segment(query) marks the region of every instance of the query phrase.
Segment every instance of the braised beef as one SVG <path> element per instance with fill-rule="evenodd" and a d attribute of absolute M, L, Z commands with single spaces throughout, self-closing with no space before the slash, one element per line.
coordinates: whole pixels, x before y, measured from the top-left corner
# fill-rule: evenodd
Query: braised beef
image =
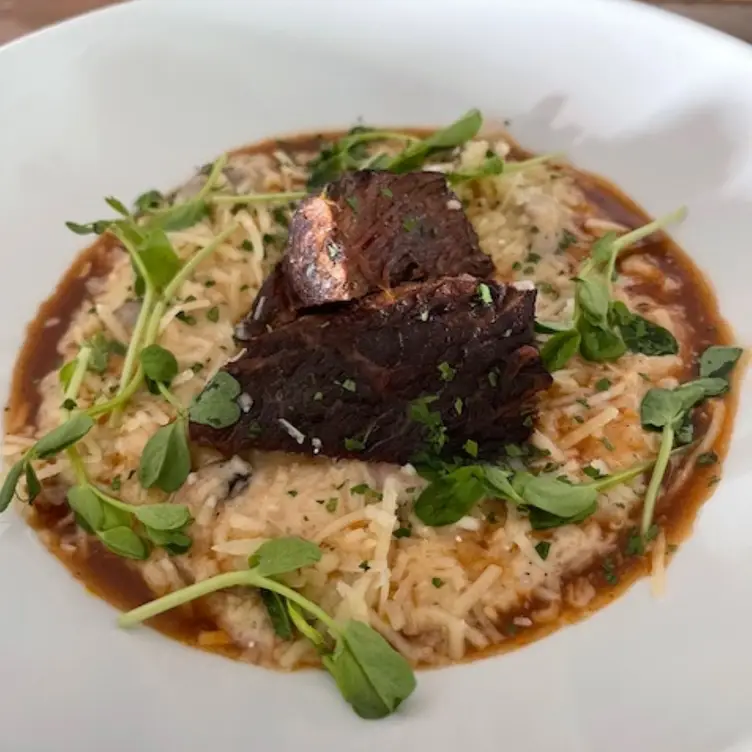
<path fill-rule="evenodd" d="M 259 295 L 250 314 L 238 329 L 237 337 L 241 342 L 267 329 L 289 322 L 301 309 L 354 300 L 376 291 L 393 288 L 404 283 L 467 274 L 486 278 L 494 271 L 490 258 L 480 251 L 477 237 L 456 196 L 448 187 L 444 176 L 435 172 L 413 172 L 400 175 L 366 170 L 349 173 L 329 185 L 320 195 L 310 196 L 300 203 L 291 220 L 286 254 Z"/>
<path fill-rule="evenodd" d="M 495 457 L 506 444 L 524 442 L 531 432 L 535 393 L 552 383 L 533 344 L 535 290 L 524 290 L 464 275 L 404 286 L 365 298 L 334 313 L 313 313 L 257 338 L 241 356 L 223 369 L 240 383 L 240 418 L 234 425 L 221 429 L 191 422 L 191 439 L 215 447 L 227 457 L 250 448 L 404 463 L 426 449 L 447 455 L 472 454 L 476 443 L 479 457 Z"/>

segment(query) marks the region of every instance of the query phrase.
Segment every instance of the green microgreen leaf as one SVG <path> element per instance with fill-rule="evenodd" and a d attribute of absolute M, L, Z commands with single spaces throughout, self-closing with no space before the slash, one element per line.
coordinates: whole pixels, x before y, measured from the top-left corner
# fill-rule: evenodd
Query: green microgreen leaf
<path fill-rule="evenodd" d="M 473 109 L 448 126 L 435 132 L 424 139 L 411 144 L 387 163 L 386 169 L 392 172 L 402 173 L 420 169 L 429 158 L 438 152 L 459 146 L 474 138 L 480 129 L 482 122 L 482 115 L 477 109 Z"/>
<path fill-rule="evenodd" d="M 702 354 L 700 360 L 700 369 L 699 374 L 701 378 L 720 378 L 727 379 L 741 355 L 743 351 L 740 347 L 720 346 L 710 346 Z"/>
<path fill-rule="evenodd" d="M 542 347 L 540 352 L 543 363 L 547 370 L 553 372 L 564 367 L 567 363 L 578 351 L 580 347 L 581 339 L 580 333 L 576 330 L 572 329 L 559 332 L 550 337 L 546 343 Z"/>
<path fill-rule="evenodd" d="M 27 487 L 27 501 L 30 505 L 37 498 L 41 491 L 42 487 L 38 477 L 31 463 L 32 462 L 27 462 L 25 468 L 25 475 Z"/>
<path fill-rule="evenodd" d="M 149 555 L 149 548 L 145 541 L 141 538 L 129 527 L 121 526 L 97 532 L 97 536 L 106 547 L 112 552 L 121 557 L 139 560 L 145 560 Z"/>
<path fill-rule="evenodd" d="M 78 413 L 73 415 L 66 421 L 39 439 L 32 450 L 35 456 L 41 459 L 49 458 L 80 441 L 91 429 L 94 424 L 93 419 L 84 413 Z"/>
<path fill-rule="evenodd" d="M 483 469 L 478 465 L 459 468 L 434 481 L 423 490 L 415 502 L 414 511 L 416 515 L 424 524 L 435 527 L 453 524 L 469 513 L 479 501 L 488 495 Z"/>
<path fill-rule="evenodd" d="M 643 317 L 629 311 L 624 303 L 620 301 L 616 301 L 611 304 L 610 315 L 612 321 L 617 326 L 628 349 L 633 352 L 653 356 L 674 355 L 679 352 L 679 345 L 674 336 L 666 329 Z"/>
<path fill-rule="evenodd" d="M 133 514 L 138 520 L 151 529 L 162 532 L 180 530 L 190 523 L 192 519 L 189 509 L 185 505 L 177 504 L 163 503 L 159 504 L 139 505 L 133 507 Z"/>
<path fill-rule="evenodd" d="M 238 381 L 225 371 L 219 371 L 208 383 L 196 398 L 189 410 L 190 421 L 218 429 L 228 427 L 235 424 L 240 419 L 241 411 L 236 401 L 241 392 L 241 387 Z"/>
<path fill-rule="evenodd" d="M 323 658 L 325 667 L 333 677 L 344 698 L 360 717 L 371 719 L 381 718 L 393 713 L 414 690 L 416 686 L 415 676 L 406 660 L 389 645 L 384 638 L 369 626 L 359 621 L 350 620 L 342 627 L 337 646 L 332 654 Z"/>
<path fill-rule="evenodd" d="M 149 439 L 141 455 L 138 473 L 139 480 L 144 489 L 155 486 L 168 493 L 176 492 L 183 484 L 191 471 L 191 460 L 187 437 L 187 428 L 183 419 L 179 418 L 173 422 L 159 428 Z M 145 523 L 156 528 L 160 527 L 151 523 Z"/>
<path fill-rule="evenodd" d="M 78 485 L 72 487 L 68 490 L 67 497 L 69 505 L 78 518 L 83 519 L 91 532 L 104 529 L 105 514 L 103 502 L 92 490 L 88 485 Z"/>
<path fill-rule="evenodd" d="M 24 458 L 12 465 L 5 478 L 0 493 L 0 513 L 6 510 L 16 494 L 16 489 L 21 478 L 25 474 L 25 470 L 28 460 Z"/>
<path fill-rule="evenodd" d="M 145 347 L 140 353 L 140 360 L 146 377 L 154 382 L 161 383 L 168 386 L 178 373 L 178 364 L 176 358 L 170 351 L 159 345 L 155 344 Z"/>
<path fill-rule="evenodd" d="M 275 592 L 261 588 L 259 592 L 275 633 L 279 637 L 284 640 L 292 640 L 294 637 L 294 630 L 288 610 L 287 602 L 282 596 Z"/>
<path fill-rule="evenodd" d="M 321 550 L 316 544 L 298 537 L 286 537 L 269 540 L 263 543 L 249 559 L 249 566 L 260 575 L 265 577 L 285 574 L 318 562 L 321 558 Z"/>

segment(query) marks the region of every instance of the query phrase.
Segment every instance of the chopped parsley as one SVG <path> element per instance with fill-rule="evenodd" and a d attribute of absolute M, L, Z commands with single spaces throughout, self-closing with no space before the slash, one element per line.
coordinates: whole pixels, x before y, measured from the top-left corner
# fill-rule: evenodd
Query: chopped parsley
<path fill-rule="evenodd" d="M 697 457 L 696 464 L 697 466 L 702 467 L 710 466 L 718 462 L 718 456 L 715 452 L 711 451 L 702 453 Z"/>
<path fill-rule="evenodd" d="M 548 282 L 543 281 L 537 284 L 538 289 L 544 294 L 555 299 L 559 298 L 559 293 L 553 285 Z"/>
<path fill-rule="evenodd" d="M 591 465 L 587 466 L 583 467 L 582 472 L 587 476 L 593 479 L 600 479 L 606 476 L 602 473 L 596 468 Z"/>
<path fill-rule="evenodd" d="M 392 198 L 393 194 L 392 190 L 386 187 L 380 189 L 380 191 L 381 195 L 387 198 Z"/>
<path fill-rule="evenodd" d="M 212 279 L 209 279 L 204 282 L 204 287 L 209 288 L 213 287 L 216 285 L 216 281 Z"/>
<path fill-rule="evenodd" d="M 404 219 L 402 225 L 406 232 L 411 232 L 417 228 L 419 223 L 418 219 L 414 217 L 408 217 Z"/>
<path fill-rule="evenodd" d="M 122 483 L 121 476 L 117 474 L 111 481 L 111 487 L 114 492 L 120 491 Z"/>
<path fill-rule="evenodd" d="M 438 395 L 427 395 L 411 402 L 408 407 L 408 417 L 413 421 L 422 424 L 427 428 L 426 435 L 427 440 L 431 446 L 435 451 L 440 452 L 444 445 L 446 440 L 446 429 L 443 423 L 440 412 L 430 410 L 429 405 L 438 399 Z"/>
<path fill-rule="evenodd" d="M 403 538 L 410 537 L 412 533 L 412 528 L 409 526 L 401 526 L 394 531 L 393 536 L 394 538 L 399 539 Z"/>
<path fill-rule="evenodd" d="M 536 264 L 540 262 L 541 258 L 540 254 L 531 252 L 528 256 L 526 260 L 527 262 L 532 264 Z"/>
<path fill-rule="evenodd" d="M 214 323 L 218 322 L 220 314 L 219 309 L 216 305 L 208 310 L 206 315 L 208 320 Z"/>
<path fill-rule="evenodd" d="M 456 374 L 456 370 L 445 361 L 438 365 L 438 369 L 440 373 L 442 380 L 448 382 L 453 380 Z"/>
<path fill-rule="evenodd" d="M 383 494 L 370 487 L 367 483 L 361 483 L 350 488 L 350 494 L 357 494 L 371 497 L 375 500 L 379 500 L 383 499 Z"/>
<path fill-rule="evenodd" d="M 615 449 L 614 445 L 612 443 L 606 436 L 600 438 L 601 442 L 605 448 L 609 451 L 614 451 Z"/>
<path fill-rule="evenodd" d="M 204 364 L 200 362 L 197 361 L 192 364 L 190 368 L 194 374 L 198 374 L 204 368 Z"/>
<path fill-rule="evenodd" d="M 542 560 L 547 560 L 551 546 L 551 543 L 547 541 L 540 541 L 535 547 L 536 551 Z"/>
<path fill-rule="evenodd" d="M 519 262 L 514 262 L 512 266 L 512 270 L 514 271 L 518 271 L 522 269 L 522 264 Z"/>
<path fill-rule="evenodd" d="M 342 388 L 346 390 L 351 392 L 355 392 L 357 388 L 356 382 L 352 379 L 348 378 L 339 384 Z"/>
<path fill-rule="evenodd" d="M 346 198 L 346 202 L 350 207 L 353 213 L 357 214 L 359 206 L 357 197 L 352 196 Z"/>
<path fill-rule="evenodd" d="M 189 314 L 187 314 L 183 311 L 179 311 L 174 318 L 176 318 L 185 324 L 191 326 L 195 325 L 197 322 L 195 317 Z"/>
<path fill-rule="evenodd" d="M 287 493 L 290 497 L 295 498 L 298 494 L 299 492 L 295 489 L 291 489 L 287 491 Z"/>
<path fill-rule="evenodd" d="M 365 572 L 369 570 L 371 568 L 369 562 L 366 560 L 360 561 L 359 568 Z"/>
<path fill-rule="evenodd" d="M 455 400 L 454 405 L 454 409 L 458 416 L 462 414 L 463 408 L 463 402 L 462 398 L 459 397 Z"/>
<path fill-rule="evenodd" d="M 344 439 L 344 446 L 346 450 L 355 452 L 362 451 L 365 447 L 365 441 L 358 439 L 349 437 Z"/>
<path fill-rule="evenodd" d="M 463 447 L 464 451 L 470 456 L 474 458 L 478 456 L 478 446 L 477 442 L 469 438 L 465 443 Z"/>
<path fill-rule="evenodd" d="M 477 289 L 478 295 L 481 301 L 485 305 L 490 305 L 493 303 L 493 299 L 491 293 L 490 287 L 484 283 L 480 283 Z"/>
<path fill-rule="evenodd" d="M 241 242 L 241 249 L 248 252 L 252 252 L 253 250 L 253 246 L 250 240 L 246 239 Z"/>
<path fill-rule="evenodd" d="M 432 585 L 436 588 L 438 589 L 442 587 L 444 583 L 442 579 L 437 577 L 433 577 L 431 581 Z"/>
<path fill-rule="evenodd" d="M 562 252 L 567 250 L 571 246 L 577 242 L 577 237 L 571 232 L 567 230 L 564 230 L 559 241 L 558 250 Z"/>
<path fill-rule="evenodd" d="M 610 388 L 611 384 L 610 379 L 604 377 L 600 379 L 595 383 L 595 390 L 598 392 L 602 392 L 606 391 Z"/>
<path fill-rule="evenodd" d="M 618 584 L 619 580 L 615 564 L 611 558 L 605 558 L 602 564 L 602 569 L 605 581 L 610 585 L 614 585 Z"/>

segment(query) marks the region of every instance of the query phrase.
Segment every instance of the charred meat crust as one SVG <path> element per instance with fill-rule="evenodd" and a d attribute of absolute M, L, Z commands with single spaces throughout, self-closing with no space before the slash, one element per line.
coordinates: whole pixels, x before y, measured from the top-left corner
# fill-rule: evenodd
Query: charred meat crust
<path fill-rule="evenodd" d="M 289 323 L 301 309 L 355 300 L 377 291 L 393 288 L 405 283 L 468 274 L 478 277 L 489 277 L 493 271 L 493 263 L 479 248 L 477 236 L 454 193 L 449 189 L 443 175 L 435 172 L 413 172 L 400 175 L 367 170 L 349 173 L 327 187 L 323 193 L 303 199 L 292 218 L 286 254 L 262 289 L 250 314 L 238 329 L 238 339 L 244 341 L 268 329 Z"/>
<path fill-rule="evenodd" d="M 492 302 L 485 303 L 479 293 L 479 281 L 466 274 L 402 287 L 370 296 L 335 313 L 310 314 L 254 340 L 247 352 L 224 368 L 252 400 L 252 406 L 233 426 L 220 430 L 191 422 L 191 439 L 212 446 L 228 457 L 252 448 L 400 463 L 408 462 L 431 442 L 427 427 L 409 416 L 409 405 L 420 398 L 434 398 L 428 409 L 439 414 L 445 434 L 443 454 L 461 454 L 468 438 L 478 443 L 480 456 L 490 458 L 499 454 L 505 445 L 525 441 L 531 432 L 535 393 L 552 383 L 533 344 L 535 291 L 523 291 L 501 284 L 486 281 Z"/>

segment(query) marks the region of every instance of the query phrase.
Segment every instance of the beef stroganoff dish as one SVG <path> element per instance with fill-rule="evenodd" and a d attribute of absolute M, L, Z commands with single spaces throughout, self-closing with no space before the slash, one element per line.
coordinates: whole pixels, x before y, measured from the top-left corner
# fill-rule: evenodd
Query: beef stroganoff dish
<path fill-rule="evenodd" d="M 147 623 L 187 643 L 270 668 L 324 667 L 353 711 L 369 719 L 391 714 L 417 687 L 413 669 L 488 656 L 547 634 L 607 603 L 643 573 L 660 590 L 668 560 L 690 528 L 697 509 L 717 484 L 733 417 L 734 369 L 741 357 L 704 277 L 663 231 L 684 218 L 684 208 L 653 221 L 607 181 L 573 168 L 559 155 L 528 155 L 504 133 L 481 135 L 481 113 L 473 111 L 439 131 L 353 129 L 345 133 L 279 139 L 219 157 L 173 193 L 145 192 L 131 206 L 107 196 L 111 218 L 67 226 L 74 234 L 99 236 L 78 259 L 33 322 L 18 360 L 5 421 L 5 474 L 0 511 L 15 505 L 47 546 L 88 588 L 121 609 L 120 627 Z"/>

